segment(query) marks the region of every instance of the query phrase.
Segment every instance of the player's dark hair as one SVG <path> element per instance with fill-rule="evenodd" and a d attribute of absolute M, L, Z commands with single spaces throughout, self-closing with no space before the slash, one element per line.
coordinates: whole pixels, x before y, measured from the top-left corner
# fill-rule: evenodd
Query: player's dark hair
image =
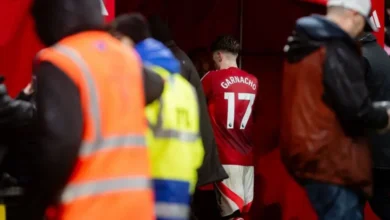
<path fill-rule="evenodd" d="M 113 21 L 110 25 L 112 31 L 115 31 L 120 33 L 131 38 L 136 44 L 146 39 L 147 38 L 151 37 L 151 35 L 148 24 L 144 16 L 139 13 L 130 13 L 132 14 L 127 14 L 119 16 L 118 18 Z"/>
<path fill-rule="evenodd" d="M 164 43 L 166 43 L 173 40 L 170 29 L 168 25 L 160 16 L 156 15 L 153 15 L 148 18 L 148 20 L 152 36 L 156 39 Z"/>
<path fill-rule="evenodd" d="M 238 41 L 233 37 L 229 35 L 222 35 L 224 36 L 220 36 L 212 43 L 211 47 L 211 51 L 213 52 L 218 51 L 226 51 L 236 55 L 238 55 L 240 51 L 240 45 Z"/>

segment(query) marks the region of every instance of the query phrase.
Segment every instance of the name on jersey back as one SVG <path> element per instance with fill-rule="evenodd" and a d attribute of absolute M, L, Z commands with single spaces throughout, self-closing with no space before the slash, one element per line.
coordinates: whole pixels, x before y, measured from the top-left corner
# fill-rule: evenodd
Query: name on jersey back
<path fill-rule="evenodd" d="M 249 85 L 253 90 L 256 90 L 256 83 L 252 80 L 247 77 L 232 76 L 227 78 L 222 82 L 221 83 L 221 87 L 225 89 L 229 88 L 232 85 L 237 83 L 241 83 Z"/>

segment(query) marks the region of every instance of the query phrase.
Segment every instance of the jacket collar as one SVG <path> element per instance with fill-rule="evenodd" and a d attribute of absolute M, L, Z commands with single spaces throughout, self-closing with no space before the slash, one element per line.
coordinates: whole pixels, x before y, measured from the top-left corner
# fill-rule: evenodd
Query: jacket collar
<path fill-rule="evenodd" d="M 320 41 L 324 41 L 333 39 L 337 38 L 342 39 L 348 42 L 354 43 L 354 39 L 353 39 L 343 30 L 336 24 L 323 16 L 314 14 L 314 15 L 309 16 L 298 19 L 296 25 L 296 29 L 298 32 L 302 32 L 308 35 L 311 39 Z"/>
<path fill-rule="evenodd" d="M 367 32 L 369 33 L 365 33 L 361 36 L 360 37 L 358 40 L 363 44 L 369 43 L 371 42 L 375 42 L 377 41 L 375 36 L 371 33 Z"/>

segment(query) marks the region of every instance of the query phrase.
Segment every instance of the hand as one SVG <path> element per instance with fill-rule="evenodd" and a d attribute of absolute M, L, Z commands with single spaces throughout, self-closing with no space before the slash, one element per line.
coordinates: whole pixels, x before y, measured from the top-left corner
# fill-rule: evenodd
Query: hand
<path fill-rule="evenodd" d="M 23 92 L 27 95 L 30 95 L 34 93 L 34 89 L 32 85 L 32 82 L 31 82 L 24 88 Z"/>
<path fill-rule="evenodd" d="M 8 93 L 6 85 L 4 83 L 4 77 L 0 76 L 0 102 L 6 97 L 8 97 Z"/>
<path fill-rule="evenodd" d="M 389 118 L 387 126 L 385 129 L 388 130 L 390 130 L 390 109 L 387 109 L 387 113 Z"/>
<path fill-rule="evenodd" d="M 389 117 L 387 125 L 384 129 L 379 130 L 378 133 L 382 134 L 388 132 L 390 129 L 390 109 L 387 109 L 388 119 Z"/>

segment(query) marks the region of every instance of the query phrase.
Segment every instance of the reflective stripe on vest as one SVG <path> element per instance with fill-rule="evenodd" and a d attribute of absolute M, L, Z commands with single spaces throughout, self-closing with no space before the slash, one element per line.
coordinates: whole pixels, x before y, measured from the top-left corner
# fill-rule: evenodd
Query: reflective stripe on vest
<path fill-rule="evenodd" d="M 157 119 L 157 122 L 154 126 L 152 123 L 148 122 L 150 127 L 153 132 L 154 136 L 158 138 L 174 138 L 184 142 L 193 142 L 197 141 L 200 137 L 198 132 L 191 132 L 183 131 L 172 129 L 167 129 L 163 128 L 163 109 L 164 107 L 163 96 L 159 98 L 160 106 Z M 197 97 L 195 91 L 192 87 L 192 91 L 193 93 L 195 98 Z"/>
<path fill-rule="evenodd" d="M 174 204 L 169 203 L 157 202 L 156 205 L 156 216 L 157 214 L 158 218 L 171 219 L 169 218 L 176 219 L 187 219 L 189 215 L 189 210 L 190 212 L 188 205 L 184 205 Z"/>
<path fill-rule="evenodd" d="M 138 189 L 144 189 L 145 185 L 149 185 L 149 180 L 145 178 L 141 178 L 127 177 L 129 178 L 124 178 L 108 179 L 100 181 L 93 181 L 85 183 L 76 184 L 72 184 L 68 186 L 66 191 L 62 194 L 61 199 L 62 202 L 67 203 L 79 198 L 93 196 L 97 194 L 101 194 L 114 191 L 124 191 Z"/>
<path fill-rule="evenodd" d="M 128 145 L 143 147 L 146 145 L 145 138 L 146 137 L 134 135 L 127 135 L 129 136 L 108 137 L 110 138 L 101 139 L 99 143 L 94 142 L 90 143 L 84 142 L 80 152 L 79 155 L 82 156 L 87 156 L 92 154 L 97 151 L 105 150 L 123 146 L 130 146 Z"/>
<path fill-rule="evenodd" d="M 141 135 L 135 135 L 131 134 L 127 135 L 111 137 L 103 137 L 101 129 L 100 111 L 99 104 L 99 98 L 92 74 L 88 66 L 78 52 L 66 46 L 60 45 L 55 45 L 53 49 L 71 60 L 80 70 L 87 84 L 86 87 L 90 96 L 89 109 L 91 115 L 93 126 L 95 130 L 95 137 L 93 141 L 83 141 L 79 154 L 80 157 L 88 156 L 100 151 L 127 146 L 133 146 L 146 147 L 146 142 L 145 137 Z M 133 190 L 151 188 L 149 178 L 140 176 L 142 177 L 135 177 L 107 179 L 80 183 L 71 183 L 66 186 L 62 193 L 61 200 L 64 203 L 69 203 L 81 197 L 100 195 L 107 192 L 127 190 Z"/>

